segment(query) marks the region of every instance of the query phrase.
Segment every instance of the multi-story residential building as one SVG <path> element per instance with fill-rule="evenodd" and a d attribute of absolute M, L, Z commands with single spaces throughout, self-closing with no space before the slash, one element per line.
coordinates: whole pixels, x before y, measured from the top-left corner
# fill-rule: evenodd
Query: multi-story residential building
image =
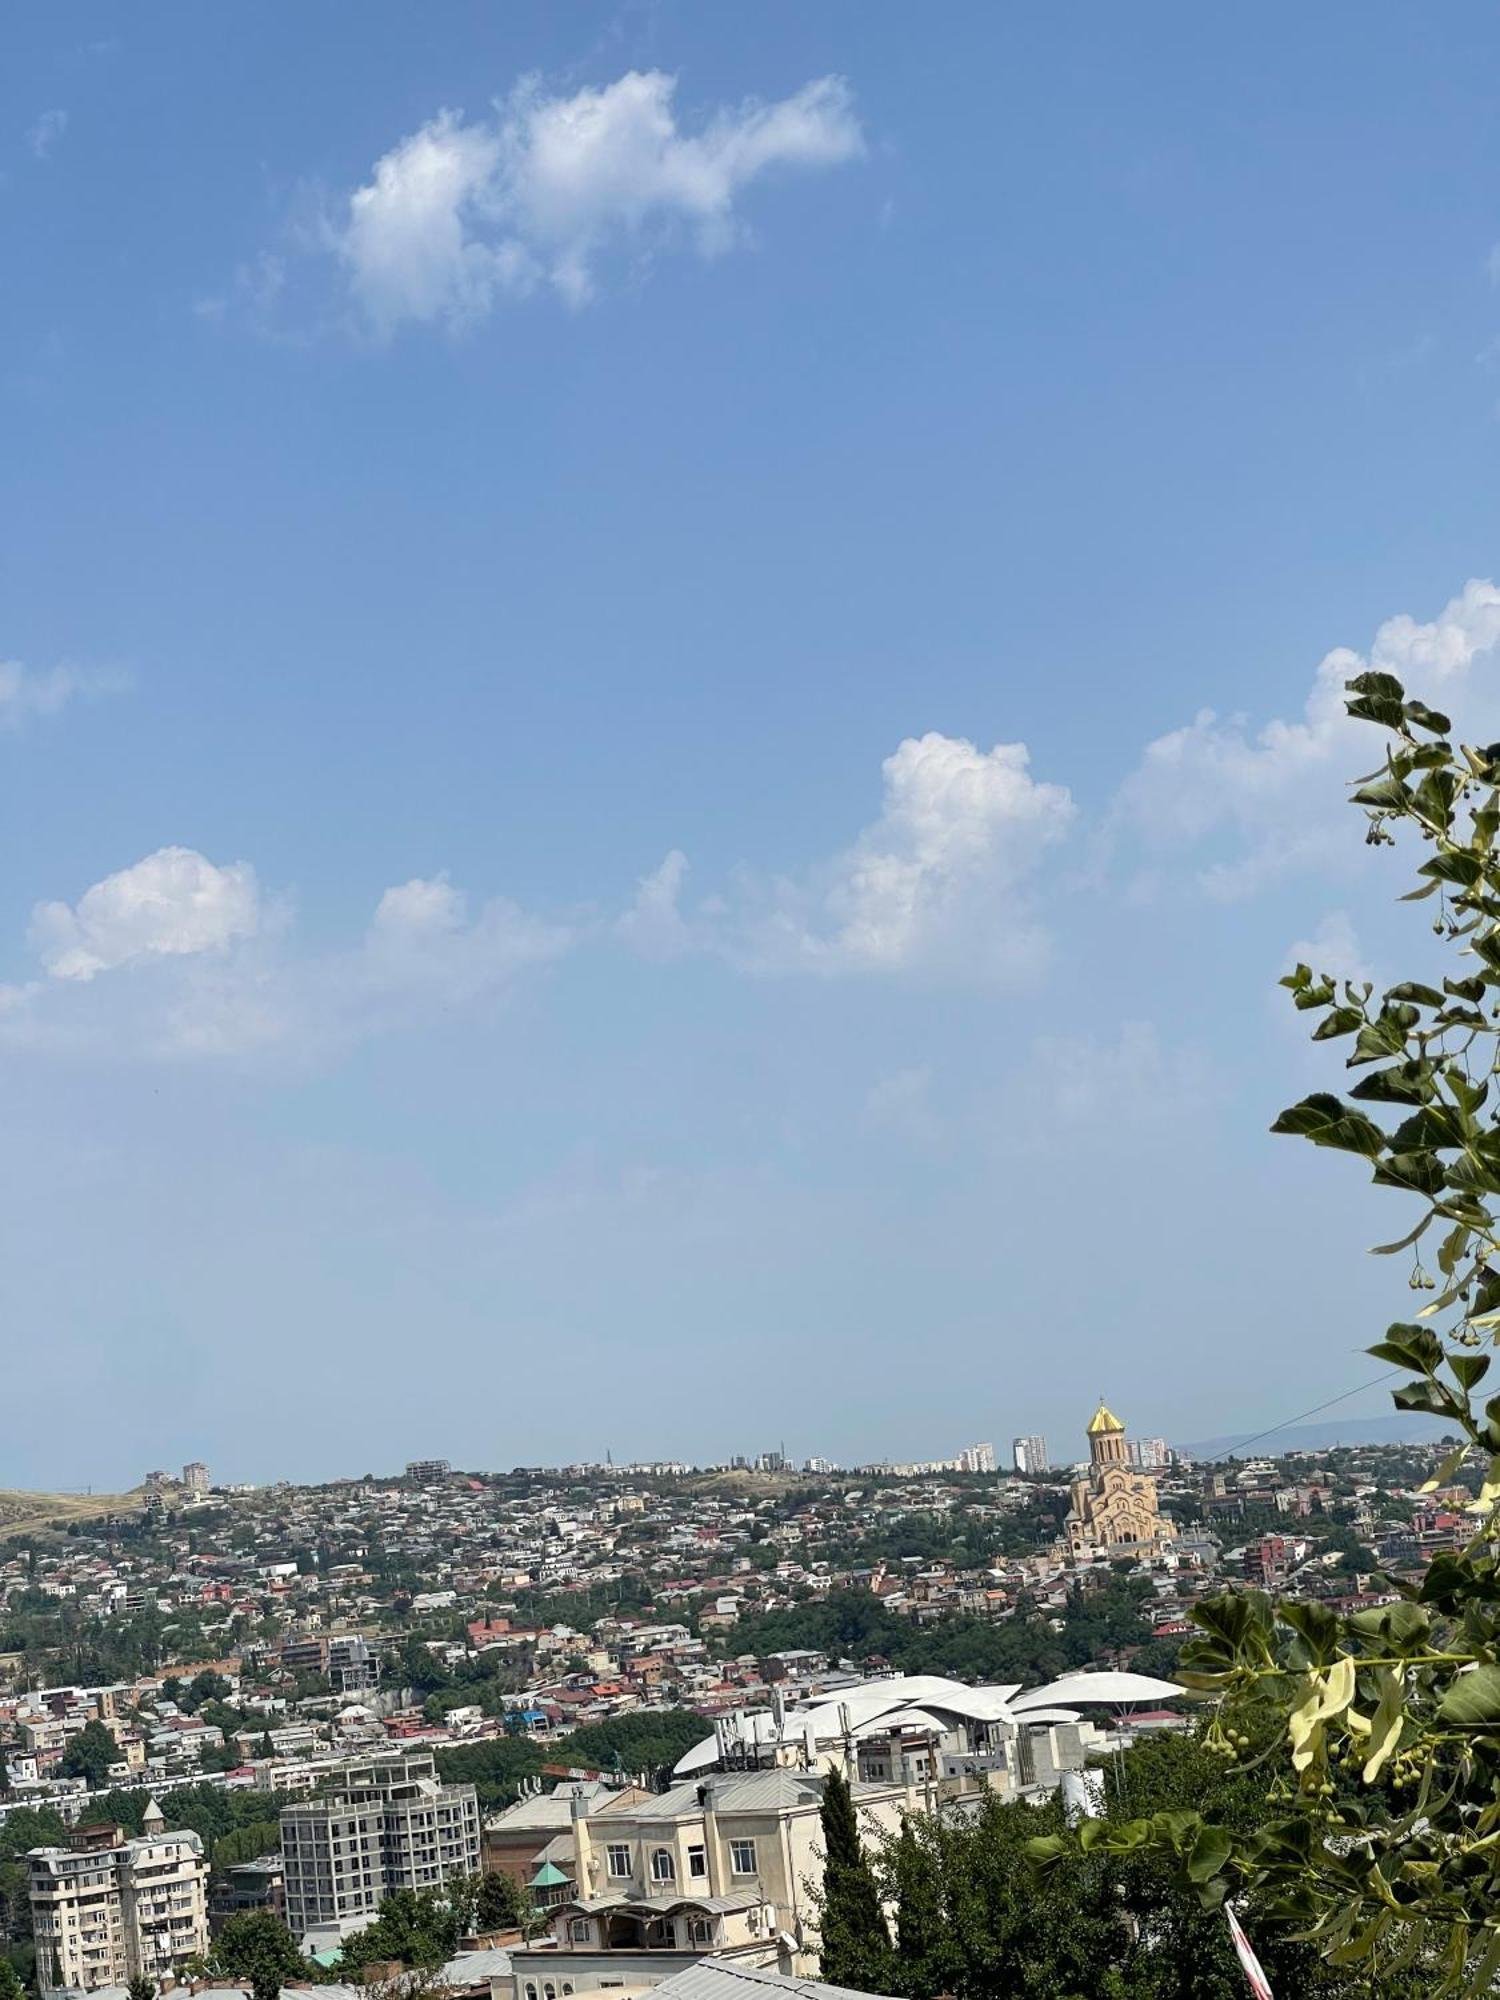
<path fill-rule="evenodd" d="M 961 1450 L 956 1461 L 956 1469 L 962 1472 L 977 1473 L 993 1473 L 996 1469 L 996 1459 L 993 1443 L 983 1442 L 966 1447 Z"/>
<path fill-rule="evenodd" d="M 406 1478 L 418 1485 L 438 1484 L 444 1482 L 450 1477 L 451 1469 L 450 1462 L 445 1459 L 433 1458 L 408 1462 L 406 1469 Z"/>
<path fill-rule="evenodd" d="M 207 1950 L 209 1939 L 206 1892 L 208 1869 L 200 1837 L 189 1831 L 163 1831 L 160 1811 L 148 1812 L 146 1833 L 128 1840 L 119 1827 L 109 1825 L 80 1828 L 67 1847 L 36 1848 L 28 1854 L 30 1900 L 40 1990 L 45 1993 L 65 1989 L 91 1991 L 145 1977 L 160 1987 L 174 1983 L 187 1960 Z"/>
<path fill-rule="evenodd" d="M 351 1928 L 374 1915 L 389 1894 L 398 1888 L 429 1889 L 451 1878 L 476 1873 L 480 1858 L 480 1824 L 476 1790 L 472 1785 L 444 1785 L 439 1779 L 430 1753 L 375 1757 L 345 1769 L 337 1790 L 330 1796 L 296 1802 L 280 1814 L 287 1922 L 296 1936 L 321 1927 Z"/>
<path fill-rule="evenodd" d="M 210 1477 L 207 1465 L 200 1461 L 190 1461 L 183 1466 L 181 1483 L 190 1493 L 199 1494 L 208 1492 L 210 1487 Z"/>
<path fill-rule="evenodd" d="M 1038 1434 L 1014 1437 L 1012 1450 L 1014 1470 L 1019 1473 L 1035 1475 L 1047 1471 L 1050 1465 L 1045 1438 Z"/>
<path fill-rule="evenodd" d="M 1151 1471 L 1166 1470 L 1171 1466 L 1173 1454 L 1165 1438 L 1155 1437 L 1129 1440 L 1129 1455 L 1131 1464 L 1140 1470 Z"/>

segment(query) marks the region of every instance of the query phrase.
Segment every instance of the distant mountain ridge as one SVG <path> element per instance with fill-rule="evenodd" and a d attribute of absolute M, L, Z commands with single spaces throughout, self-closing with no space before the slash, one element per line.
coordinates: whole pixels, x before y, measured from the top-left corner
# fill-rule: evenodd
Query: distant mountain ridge
<path fill-rule="evenodd" d="M 1178 1447 L 1186 1455 L 1195 1459 L 1214 1459 L 1239 1455 L 1272 1457 L 1300 1451 L 1312 1451 L 1363 1444 L 1431 1443 L 1454 1431 L 1452 1425 L 1420 1413 L 1393 1412 L 1385 1417 L 1362 1419 L 1331 1419 L 1318 1423 L 1288 1426 L 1262 1438 L 1253 1432 L 1228 1435 Z"/>

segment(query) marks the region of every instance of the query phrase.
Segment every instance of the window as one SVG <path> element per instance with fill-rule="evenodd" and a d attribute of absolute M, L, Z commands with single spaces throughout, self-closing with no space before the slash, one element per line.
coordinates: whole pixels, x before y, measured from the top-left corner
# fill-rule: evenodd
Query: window
<path fill-rule="evenodd" d="M 544 1982 L 543 1989 L 544 2000 L 557 2000 L 555 1983 L 549 1980 Z"/>
<path fill-rule="evenodd" d="M 754 1875 L 756 1871 L 756 1850 L 754 1840 L 731 1840 L 729 1845 L 731 1868 L 735 1875 Z"/>
<path fill-rule="evenodd" d="M 532 1980 L 525 1981 L 525 2000 L 538 2000 L 538 1992 L 536 1982 Z"/>
<path fill-rule="evenodd" d="M 576 1944 L 586 1944 L 591 1941 L 592 1927 L 590 1920 L 586 1918 L 574 1918 L 569 1920 L 569 1941 Z"/>
<path fill-rule="evenodd" d="M 630 1850 L 626 1845 L 611 1845 L 606 1848 L 608 1874 L 613 1878 L 628 1878 L 632 1872 Z"/>
<path fill-rule="evenodd" d="M 696 1879 L 707 1877 L 707 1864 L 706 1847 L 699 1845 L 688 1847 L 687 1856 L 689 1876 Z"/>
<path fill-rule="evenodd" d="M 713 1943 L 713 1927 L 711 1919 L 700 1917 L 689 1919 L 689 1936 L 691 1945 L 709 1947 Z"/>
<path fill-rule="evenodd" d="M 651 1869 L 653 1880 L 660 1882 L 674 1882 L 676 1875 L 674 1858 L 669 1850 L 662 1848 L 653 1851 L 651 1858 Z"/>

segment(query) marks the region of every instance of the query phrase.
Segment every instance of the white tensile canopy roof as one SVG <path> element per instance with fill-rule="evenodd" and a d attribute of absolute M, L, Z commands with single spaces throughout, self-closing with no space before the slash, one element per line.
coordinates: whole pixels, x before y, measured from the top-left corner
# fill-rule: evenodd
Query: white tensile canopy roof
<path fill-rule="evenodd" d="M 781 1723 L 772 1709 L 744 1711 L 737 1720 L 749 1743 L 759 1747 L 802 1740 L 810 1733 L 819 1745 L 840 1740 L 846 1728 L 856 1737 L 901 1727 L 948 1728 L 957 1720 L 984 1723 L 1077 1721 L 1076 1709 L 1096 1704 L 1116 1709 L 1146 1703 L 1155 1705 L 1181 1697 L 1183 1690 L 1174 1683 L 1120 1670 L 1072 1673 L 1035 1689 L 1022 1690 L 1018 1683 L 975 1687 L 936 1675 L 895 1676 L 856 1684 L 805 1708 L 787 1710 Z M 717 1738 L 711 1735 L 678 1760 L 674 1775 L 685 1778 L 714 1767 L 719 1754 Z"/>

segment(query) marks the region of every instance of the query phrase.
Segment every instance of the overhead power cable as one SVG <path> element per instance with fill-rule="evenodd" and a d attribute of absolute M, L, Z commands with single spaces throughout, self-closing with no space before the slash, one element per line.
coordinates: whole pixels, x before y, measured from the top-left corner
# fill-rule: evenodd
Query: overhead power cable
<path fill-rule="evenodd" d="M 1248 1438 L 1236 1441 L 1229 1451 L 1232 1456 L 1244 1451 L 1248 1447 L 1321 1413 L 1382 1384 L 1394 1376 L 1407 1372 L 1396 1366 L 1371 1381 L 1343 1393 Z"/>

